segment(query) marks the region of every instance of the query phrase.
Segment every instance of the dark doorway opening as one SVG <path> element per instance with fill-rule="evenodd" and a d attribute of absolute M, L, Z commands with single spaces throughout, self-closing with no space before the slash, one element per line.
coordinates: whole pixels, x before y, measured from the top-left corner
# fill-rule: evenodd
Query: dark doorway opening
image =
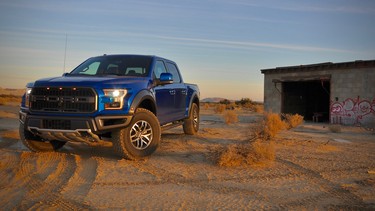
<path fill-rule="evenodd" d="M 311 81 L 303 81 L 283 82 L 282 85 L 283 100 L 282 105 L 282 113 L 298 114 L 304 116 L 304 120 L 312 120 L 321 122 L 325 122 L 329 121 L 330 92 L 330 81 L 328 80 L 320 81 L 322 80 L 313 80 Z"/>

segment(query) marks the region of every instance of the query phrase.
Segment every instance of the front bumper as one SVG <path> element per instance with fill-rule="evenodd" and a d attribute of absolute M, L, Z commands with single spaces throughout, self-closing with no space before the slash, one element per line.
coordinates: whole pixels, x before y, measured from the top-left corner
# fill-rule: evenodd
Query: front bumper
<path fill-rule="evenodd" d="M 83 142 L 94 145 L 93 144 L 101 142 L 100 135 L 114 130 L 126 127 L 129 125 L 132 119 L 132 115 L 114 116 L 99 116 L 94 118 L 90 117 L 63 117 L 31 115 L 20 110 L 19 115 L 20 122 L 24 125 L 24 129 L 46 140 L 74 141 L 79 142 Z"/>
<path fill-rule="evenodd" d="M 98 133 L 107 132 L 114 129 L 123 128 L 129 125 L 133 115 L 112 116 L 98 116 L 94 118 L 90 117 L 74 117 L 48 116 L 30 115 L 24 112 L 20 111 L 19 115 L 20 122 L 25 125 L 26 129 L 31 128 L 45 129 L 54 130 L 85 130 L 90 129 L 94 133 Z"/>

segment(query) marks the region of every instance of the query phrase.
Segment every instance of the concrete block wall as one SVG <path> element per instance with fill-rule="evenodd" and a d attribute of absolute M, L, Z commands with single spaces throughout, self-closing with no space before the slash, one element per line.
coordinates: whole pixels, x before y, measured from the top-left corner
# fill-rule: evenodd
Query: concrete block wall
<path fill-rule="evenodd" d="M 279 91 L 283 92 L 281 83 L 273 83 L 273 79 L 280 80 L 287 78 L 300 78 L 302 79 L 314 76 L 331 76 L 330 95 L 330 121 L 332 124 L 355 125 L 372 126 L 375 122 L 375 67 L 370 68 L 342 69 L 336 69 L 317 71 L 281 72 L 283 73 L 270 73 L 264 74 L 264 103 L 265 111 L 271 111 L 277 113 L 281 112 L 282 95 Z"/>
<path fill-rule="evenodd" d="M 331 86 L 331 96 L 330 117 L 330 121 L 332 124 L 357 125 L 370 126 L 375 123 L 375 68 L 361 68 L 359 69 L 354 69 L 338 70 L 332 71 Z"/>

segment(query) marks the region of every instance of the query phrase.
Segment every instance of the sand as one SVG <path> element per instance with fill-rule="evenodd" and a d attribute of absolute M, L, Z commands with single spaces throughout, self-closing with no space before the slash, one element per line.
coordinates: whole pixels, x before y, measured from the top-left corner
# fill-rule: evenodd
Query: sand
<path fill-rule="evenodd" d="M 222 117 L 209 110 L 203 110 L 201 116 L 201 130 L 197 136 L 188 136 L 183 134 L 182 127 L 163 132 L 161 146 L 149 159 L 142 161 L 129 161 L 116 157 L 111 148 L 96 148 L 78 144 L 67 144 L 60 152 L 38 153 L 31 152 L 22 145 L 17 134 L 18 127 L 17 112 L 18 108 L 0 106 L 0 147 L 0 207 L 4 210 L 49 209 L 71 210 L 90 209 L 163 210 L 272 210 L 280 209 L 297 210 L 305 209 L 312 210 L 316 209 L 351 210 L 375 209 L 375 135 L 358 127 L 343 127 L 341 133 L 330 133 L 327 124 L 307 123 L 288 131 L 281 132 L 275 140 L 276 160 L 261 167 L 246 166 L 242 167 L 219 167 L 212 158 L 212 152 L 219 147 L 247 141 L 252 128 L 262 116 L 249 112 L 239 112 L 239 123 L 226 125 Z"/>

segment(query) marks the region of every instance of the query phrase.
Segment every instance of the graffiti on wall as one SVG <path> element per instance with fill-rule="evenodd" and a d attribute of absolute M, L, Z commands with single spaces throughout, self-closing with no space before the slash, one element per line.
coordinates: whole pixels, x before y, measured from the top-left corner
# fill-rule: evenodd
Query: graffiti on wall
<path fill-rule="evenodd" d="M 375 97 L 372 101 L 366 100 L 362 100 L 358 97 L 355 99 L 349 98 L 342 102 L 334 101 L 336 102 L 331 102 L 330 111 L 331 119 L 331 123 L 335 124 L 354 125 L 361 124 L 365 124 L 375 118 Z"/>

